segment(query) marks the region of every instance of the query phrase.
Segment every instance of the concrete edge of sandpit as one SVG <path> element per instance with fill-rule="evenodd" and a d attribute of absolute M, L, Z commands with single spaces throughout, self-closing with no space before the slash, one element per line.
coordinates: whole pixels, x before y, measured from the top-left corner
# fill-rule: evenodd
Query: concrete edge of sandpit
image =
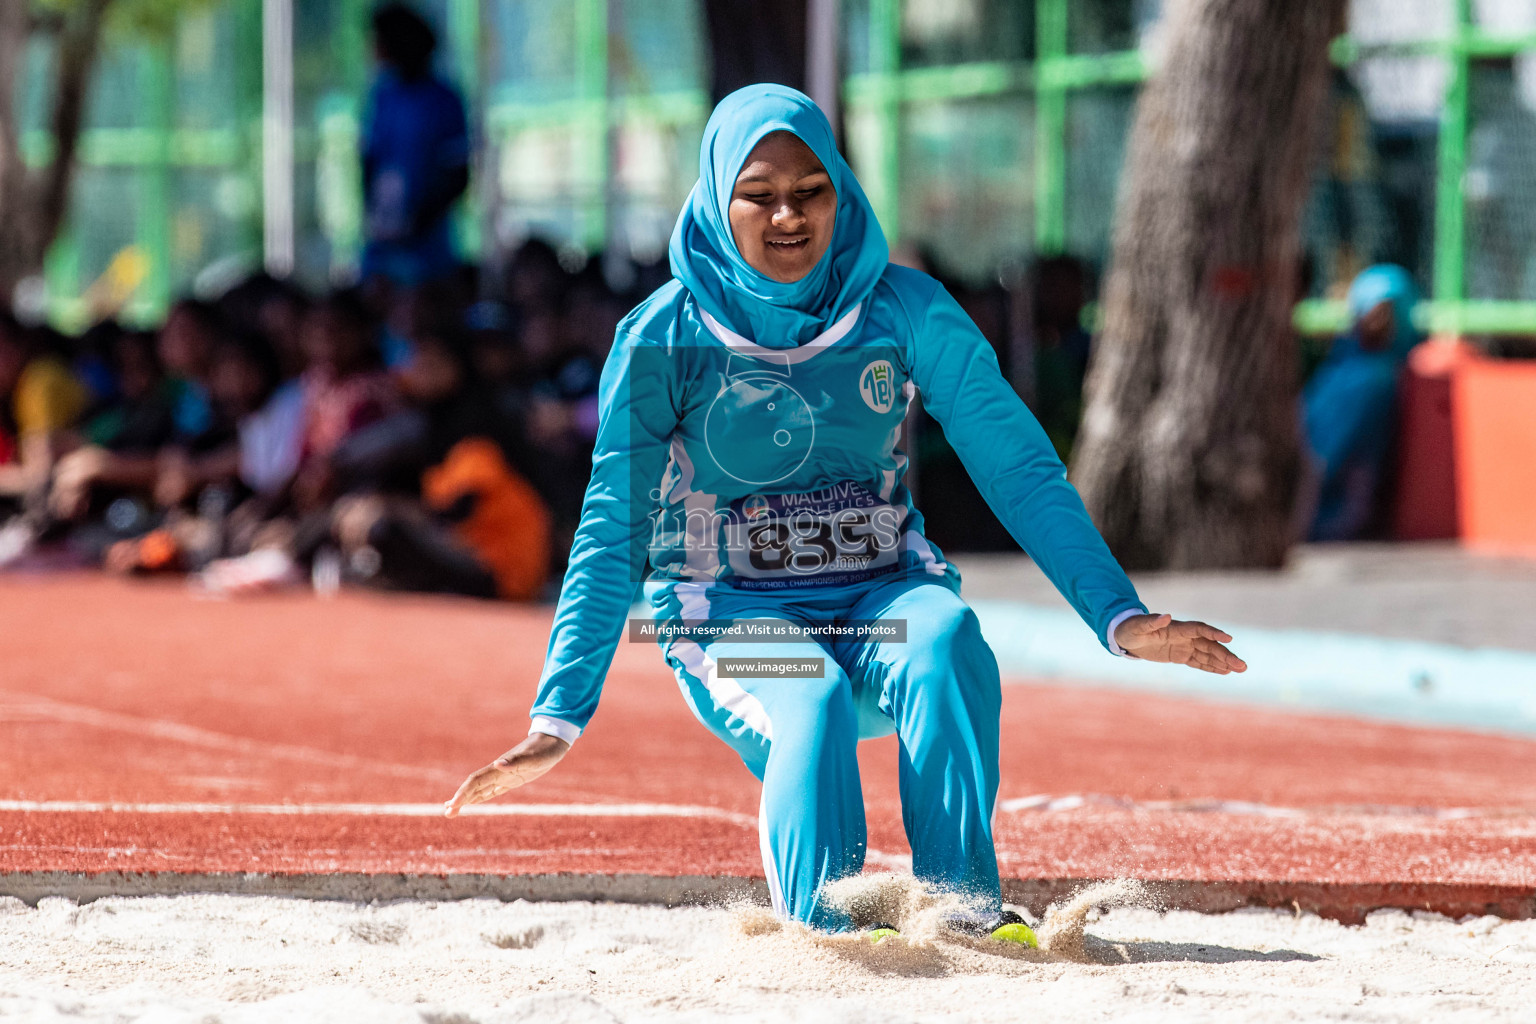
<path fill-rule="evenodd" d="M 0 896 L 14 896 L 30 904 L 53 895 L 85 902 L 105 897 L 198 894 L 258 895 L 365 902 L 405 900 L 450 900 L 488 898 L 501 900 L 619 902 L 675 906 L 750 901 L 768 903 L 765 881 L 738 876 L 555 873 L 524 875 L 390 873 L 318 873 L 152 872 L 115 871 L 97 872 L 41 871 L 33 872 L 0 872 Z"/>
<path fill-rule="evenodd" d="M 82 903 L 110 896 L 155 896 L 193 894 L 259 895 L 361 902 L 485 898 L 502 900 L 619 902 L 677 906 L 769 901 L 763 879 L 724 875 L 569 874 L 499 875 L 494 874 L 153 872 L 112 871 L 100 872 L 0 872 L 0 896 L 11 896 L 33 905 L 45 897 L 63 897 Z M 1373 910 L 1427 911 L 1455 918 L 1488 915 L 1517 920 L 1536 918 L 1536 887 L 1469 883 L 1370 882 L 1362 883 L 1246 880 L 1148 880 L 1145 901 L 1160 909 L 1220 913 L 1247 907 L 1291 909 L 1358 925 Z M 1062 878 L 1054 879 L 1004 879 L 1004 900 L 1037 915 L 1100 879 Z"/>

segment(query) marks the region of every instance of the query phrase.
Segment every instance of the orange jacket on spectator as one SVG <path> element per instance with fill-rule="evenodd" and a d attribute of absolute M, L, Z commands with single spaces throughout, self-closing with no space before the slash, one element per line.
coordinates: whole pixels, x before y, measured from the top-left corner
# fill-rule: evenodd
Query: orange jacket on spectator
<path fill-rule="evenodd" d="M 494 575 L 501 598 L 524 601 L 537 597 L 549 572 L 550 514 L 535 489 L 506 463 L 499 448 L 487 438 L 471 437 L 456 443 L 441 463 L 423 473 L 422 494 L 428 507 L 443 511 L 470 494 L 475 498 L 470 516 L 455 525 L 454 531 L 459 540 L 471 548 Z"/>

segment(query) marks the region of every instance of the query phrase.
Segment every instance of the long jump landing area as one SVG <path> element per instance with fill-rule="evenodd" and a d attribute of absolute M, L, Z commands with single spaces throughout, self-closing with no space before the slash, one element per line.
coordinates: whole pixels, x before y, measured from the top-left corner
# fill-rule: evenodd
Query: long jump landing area
<path fill-rule="evenodd" d="M 565 761 L 540 782 L 451 821 L 440 810 L 464 775 L 522 738 L 547 636 L 551 610 L 438 599 L 345 594 L 331 601 L 298 594 L 231 602 L 200 600 L 180 585 L 70 576 L 0 577 L 0 893 L 24 897 L 223 891 L 356 898 L 489 896 L 674 901 L 762 890 L 756 826 L 757 785 L 739 761 L 692 719 L 654 645 L 621 643 L 596 719 Z M 1293 907 L 1353 922 L 1378 906 L 1529 918 L 1536 914 L 1536 740 L 1218 705 L 1151 694 L 1004 679 L 1002 787 L 996 829 L 1007 897 L 1036 911 L 1086 879 L 1130 876 L 1155 881 L 1167 905 L 1215 911 L 1251 904 Z M 861 746 L 873 869 L 901 868 L 906 852 L 896 785 L 897 743 L 893 737 Z"/>

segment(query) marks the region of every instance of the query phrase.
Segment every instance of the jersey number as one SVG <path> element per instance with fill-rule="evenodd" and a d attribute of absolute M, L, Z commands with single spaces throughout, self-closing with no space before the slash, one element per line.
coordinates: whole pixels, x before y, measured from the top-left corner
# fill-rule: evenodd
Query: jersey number
<path fill-rule="evenodd" d="M 841 556 L 870 560 L 881 553 L 879 539 L 868 514 L 860 510 L 848 509 L 839 513 L 835 523 L 820 518 L 794 524 L 775 519 L 752 528 L 748 535 L 748 553 L 750 564 L 756 569 L 769 572 L 786 569 L 795 573 L 807 574 L 819 572 Z"/>

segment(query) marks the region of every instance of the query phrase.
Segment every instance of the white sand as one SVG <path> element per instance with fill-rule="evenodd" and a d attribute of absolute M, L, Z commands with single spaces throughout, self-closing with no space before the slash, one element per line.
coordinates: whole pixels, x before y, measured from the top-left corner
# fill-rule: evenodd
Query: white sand
<path fill-rule="evenodd" d="M 1122 907 L 1097 916 L 1095 900 L 1133 896 L 1128 889 L 1100 891 L 1041 928 L 1053 949 L 1044 953 L 948 938 L 929 927 L 933 906 L 886 880 L 879 892 L 862 891 L 883 912 L 904 913 L 908 944 L 820 938 L 774 924 L 761 910 L 681 909 L 637 906 L 476 901 L 368 906 L 261 897 L 207 896 L 105 899 L 82 906 L 54 897 L 34 908 L 0 897 L 0 1019 L 134 1024 L 291 1024 L 302 1021 L 395 1024 L 608 1024 L 618 1021 L 880 1022 L 945 1020 L 985 1022 L 1350 1020 L 1355 1021 L 1531 1021 L 1536 1005 L 1536 923 L 1380 912 L 1358 929 L 1284 912 L 1245 911 L 1213 916 Z M 1089 935 L 1074 948 L 1075 922 L 1087 917 Z"/>

